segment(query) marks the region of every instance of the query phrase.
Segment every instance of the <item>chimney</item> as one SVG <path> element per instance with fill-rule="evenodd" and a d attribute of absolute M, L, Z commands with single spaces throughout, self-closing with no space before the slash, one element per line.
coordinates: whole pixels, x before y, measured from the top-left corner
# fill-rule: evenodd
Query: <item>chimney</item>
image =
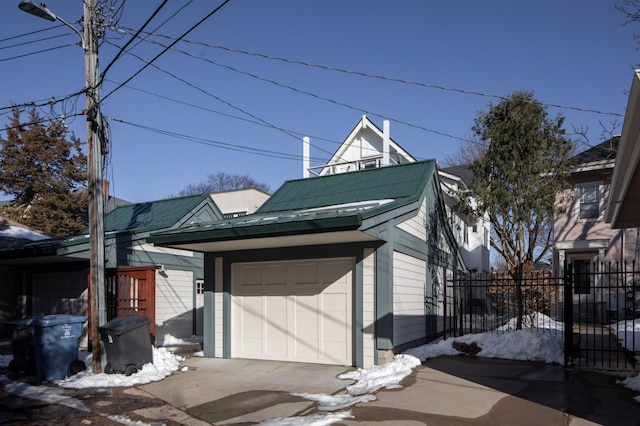
<path fill-rule="evenodd" d="M 383 148 L 382 167 L 390 165 L 389 149 L 390 151 L 390 127 L 389 120 L 383 120 Z"/>
<path fill-rule="evenodd" d="M 309 176 L 309 169 L 310 165 L 309 150 L 310 141 L 309 137 L 304 137 L 303 140 L 303 178 L 308 178 Z"/>
<path fill-rule="evenodd" d="M 108 199 L 109 197 L 109 181 L 105 179 L 103 179 L 102 183 L 103 191 L 103 195 L 104 199 Z"/>

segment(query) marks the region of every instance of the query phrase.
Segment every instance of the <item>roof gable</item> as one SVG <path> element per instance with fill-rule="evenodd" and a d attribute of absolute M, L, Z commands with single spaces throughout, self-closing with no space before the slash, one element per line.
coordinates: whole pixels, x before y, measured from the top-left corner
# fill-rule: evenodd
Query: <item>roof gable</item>
<path fill-rule="evenodd" d="M 297 180 L 285 182 L 258 210 L 257 214 L 314 209 L 330 206 L 376 200 L 396 200 L 421 196 L 428 180 L 435 173 L 435 160 L 409 163 L 403 165 L 384 167 Z"/>
<path fill-rule="evenodd" d="M 609 162 L 614 162 L 616 157 L 620 136 L 615 136 L 605 141 L 578 154 L 571 158 L 571 162 L 576 166 L 584 165 L 592 163 Z"/>
<path fill-rule="evenodd" d="M 167 229 L 185 224 L 196 223 L 219 219 L 223 217 L 208 193 L 190 196 L 141 203 L 131 204 L 118 207 L 105 216 L 104 225 L 105 232 L 119 232 L 146 229 Z M 206 212 L 196 208 L 204 203 L 210 205 L 213 210 Z"/>
<path fill-rule="evenodd" d="M 333 173 L 330 166 L 354 164 L 364 161 L 381 157 L 383 153 L 383 144 L 384 132 L 365 116 L 363 116 L 335 152 L 325 166 L 317 167 L 313 167 L 316 169 L 320 168 L 319 175 L 323 175 Z M 390 137 L 389 139 L 389 149 L 391 157 L 395 158 L 397 163 L 415 162 L 417 160 Z M 352 171 L 356 169 L 347 167 L 344 171 Z"/>

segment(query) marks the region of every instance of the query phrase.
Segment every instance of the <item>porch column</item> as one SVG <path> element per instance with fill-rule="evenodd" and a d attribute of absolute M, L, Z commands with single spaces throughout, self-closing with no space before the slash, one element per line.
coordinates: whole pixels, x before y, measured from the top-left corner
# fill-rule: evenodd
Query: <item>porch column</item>
<path fill-rule="evenodd" d="M 561 277 L 564 277 L 565 270 L 564 269 L 566 258 L 566 251 L 564 250 L 558 250 L 558 260 L 557 271 L 557 275 Z"/>

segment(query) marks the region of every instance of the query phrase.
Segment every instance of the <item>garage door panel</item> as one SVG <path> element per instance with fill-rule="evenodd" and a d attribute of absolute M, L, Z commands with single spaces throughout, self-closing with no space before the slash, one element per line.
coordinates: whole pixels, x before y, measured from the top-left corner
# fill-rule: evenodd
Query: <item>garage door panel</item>
<path fill-rule="evenodd" d="M 242 357 L 352 365 L 352 340 L 351 336 L 353 269 L 356 262 L 352 259 L 329 260 L 240 264 L 234 264 L 232 270 L 232 300 L 250 299 L 249 303 L 232 303 L 232 357 Z M 261 275 L 263 289 L 260 296 L 248 296 L 247 287 L 255 292 L 256 284 L 252 281 L 248 286 L 241 281 L 245 277 L 254 278 Z M 255 340 L 259 335 L 263 338 L 262 344 L 258 345 Z M 250 274 L 241 273 L 245 266 L 250 270 Z M 262 353 L 255 353 L 257 347 L 262 347 Z M 263 268 L 259 274 L 255 268 Z M 253 299 L 261 299 L 261 304 Z M 265 332 L 254 331 L 259 328 Z M 255 328 L 252 332 L 248 327 Z"/>

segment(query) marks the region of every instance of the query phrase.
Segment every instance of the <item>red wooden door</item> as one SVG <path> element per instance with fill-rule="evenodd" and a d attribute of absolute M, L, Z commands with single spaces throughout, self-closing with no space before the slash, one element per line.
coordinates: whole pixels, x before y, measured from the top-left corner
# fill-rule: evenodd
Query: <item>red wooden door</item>
<path fill-rule="evenodd" d="M 153 344 L 155 341 L 155 310 L 156 306 L 155 295 L 155 266 L 145 266 L 143 267 L 120 267 L 113 269 L 107 269 L 105 276 L 105 292 L 106 318 L 107 322 L 117 317 L 128 316 L 147 316 L 150 320 L 150 331 Z M 92 316 L 89 311 L 89 319 Z"/>

